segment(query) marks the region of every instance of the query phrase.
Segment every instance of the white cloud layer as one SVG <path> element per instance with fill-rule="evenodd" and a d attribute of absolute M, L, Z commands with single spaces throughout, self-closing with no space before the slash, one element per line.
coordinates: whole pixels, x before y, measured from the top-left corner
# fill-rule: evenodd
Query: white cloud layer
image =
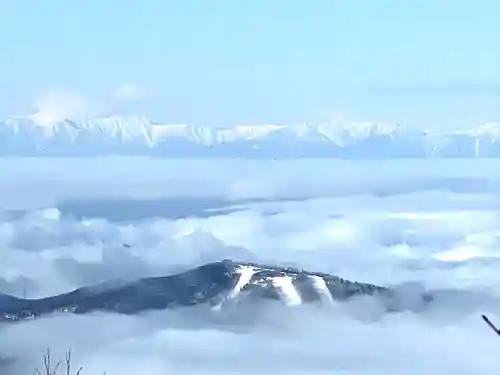
<path fill-rule="evenodd" d="M 200 330 L 191 324 L 189 311 L 156 312 L 133 317 L 106 315 L 51 317 L 0 329 L 0 357 L 18 356 L 27 370 L 32 368 L 48 345 L 61 357 L 71 345 L 77 362 L 85 365 L 85 373 L 132 374 L 353 374 L 499 374 L 500 364 L 496 357 L 499 340 L 480 319 L 481 312 L 500 322 L 499 260 L 500 224 L 498 189 L 500 161 L 396 161 L 392 162 L 304 161 L 271 162 L 191 161 L 162 161 L 131 158 L 108 158 L 104 159 L 0 160 L 0 244 L 0 292 L 39 297 L 118 277 L 129 278 L 170 273 L 180 265 L 193 265 L 227 256 L 294 263 L 312 270 L 332 272 L 351 279 L 387 285 L 417 283 L 428 289 L 444 289 L 440 303 L 424 314 L 401 313 L 368 319 L 366 305 L 340 305 L 327 312 L 310 307 L 287 310 L 277 307 L 267 316 L 258 317 L 252 332 L 238 333 L 212 327 Z M 223 209 L 218 215 L 209 215 L 201 211 Z M 244 199 L 267 198 L 263 203 Z"/>

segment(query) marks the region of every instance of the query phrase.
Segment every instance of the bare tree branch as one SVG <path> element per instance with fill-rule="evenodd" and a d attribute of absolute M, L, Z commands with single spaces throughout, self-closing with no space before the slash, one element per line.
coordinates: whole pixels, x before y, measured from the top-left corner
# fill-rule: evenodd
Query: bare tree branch
<path fill-rule="evenodd" d="M 482 317 L 482 318 L 486 323 L 496 334 L 500 336 L 500 329 L 499 329 L 491 322 L 487 316 L 483 314 Z"/>
<path fill-rule="evenodd" d="M 54 366 L 52 363 L 52 358 L 51 354 L 50 349 L 47 349 L 46 353 L 43 357 L 44 361 L 43 362 L 43 366 L 41 370 L 38 368 L 33 371 L 33 375 L 57 375 L 59 368 L 61 364 L 61 361 L 56 362 Z M 81 365 L 76 372 L 72 373 L 72 353 L 70 348 L 66 353 L 65 358 L 65 375 L 81 375 L 83 371 L 83 367 Z M 103 374 L 106 375 L 106 373 Z"/>

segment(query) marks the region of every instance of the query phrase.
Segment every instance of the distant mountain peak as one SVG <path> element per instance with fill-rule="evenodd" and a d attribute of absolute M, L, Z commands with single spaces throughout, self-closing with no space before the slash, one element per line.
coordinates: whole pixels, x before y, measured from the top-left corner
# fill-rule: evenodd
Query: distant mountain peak
<path fill-rule="evenodd" d="M 447 132 L 425 131 L 398 124 L 367 121 L 356 122 L 348 121 L 339 121 L 332 123 L 308 124 L 301 123 L 289 124 L 264 124 L 260 125 L 242 124 L 226 127 L 213 127 L 190 124 L 161 124 L 142 116 L 130 115 L 110 115 L 79 121 L 60 119 L 36 114 L 24 117 L 10 117 L 0 122 L 0 155 L 33 156 L 68 156 L 137 155 L 181 158 L 186 157 L 279 158 L 322 157 L 347 158 L 415 158 L 456 157 L 465 158 L 488 157 L 500 157 L 500 124 L 493 122 L 487 123 L 466 131 Z"/>
<path fill-rule="evenodd" d="M 390 311 L 425 307 L 433 298 L 424 293 L 416 297 L 416 305 L 401 304 L 402 301 L 395 290 L 371 284 L 350 281 L 334 275 L 288 267 L 234 261 L 227 259 L 222 261 L 208 263 L 177 274 L 161 277 L 144 278 L 131 282 L 114 281 L 91 287 L 82 288 L 65 294 L 34 300 L 17 298 L 0 294 L 0 320 L 17 321 L 59 312 L 83 314 L 98 311 L 104 311 L 125 314 L 134 314 L 149 310 L 160 310 L 182 306 L 206 306 L 215 311 L 231 308 L 250 300 L 253 306 L 260 301 L 280 301 L 286 306 L 294 306 L 315 302 L 331 305 L 359 296 L 371 296 L 377 299 Z"/>

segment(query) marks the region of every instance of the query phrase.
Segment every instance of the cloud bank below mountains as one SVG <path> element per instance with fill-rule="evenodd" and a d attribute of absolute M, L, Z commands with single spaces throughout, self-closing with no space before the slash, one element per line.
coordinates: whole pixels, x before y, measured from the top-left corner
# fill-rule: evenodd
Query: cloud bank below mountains
<path fill-rule="evenodd" d="M 364 301 L 334 307 L 326 311 L 310 306 L 291 310 L 276 306 L 257 318 L 252 329 L 242 333 L 211 326 L 200 328 L 196 310 L 155 312 L 132 317 L 98 314 L 87 316 L 56 316 L 0 329 L 0 352 L 4 357 L 17 356 L 29 371 L 39 362 L 46 346 L 51 346 L 54 354 L 62 357 L 65 349 L 72 346 L 75 361 L 85 366 L 85 373 L 178 373 L 189 374 L 226 373 L 325 374 L 335 372 L 350 374 L 497 374 L 500 367 L 495 355 L 499 340 L 480 319 L 481 312 L 500 322 L 497 307 L 499 221 L 496 164 L 490 161 L 470 163 L 445 162 L 373 162 L 291 161 L 278 163 L 215 161 L 150 161 L 133 158 L 105 158 L 101 159 L 1 160 L 0 199 L 3 209 L 0 216 L 0 291 L 35 297 L 68 291 L 76 287 L 116 277 L 132 278 L 171 273 L 180 266 L 189 267 L 212 258 L 253 256 L 264 261 L 288 262 L 314 270 L 332 272 L 351 279 L 387 285 L 415 283 L 428 289 L 455 290 L 437 308 L 421 315 L 412 314 L 374 315 Z"/>

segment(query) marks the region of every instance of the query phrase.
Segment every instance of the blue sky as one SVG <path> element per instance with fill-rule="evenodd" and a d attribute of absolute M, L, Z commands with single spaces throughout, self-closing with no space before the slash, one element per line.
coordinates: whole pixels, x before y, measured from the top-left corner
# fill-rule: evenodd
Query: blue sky
<path fill-rule="evenodd" d="M 85 111 L 137 113 L 167 122 L 192 122 L 209 124 L 305 122 L 326 121 L 343 113 L 354 119 L 392 121 L 426 127 L 470 127 L 482 122 L 500 119 L 500 3 L 496 0 L 378 0 L 374 1 L 362 0 L 186 0 L 175 2 L 164 0 L 131 1 L 103 0 L 68 1 L 64 0 L 19 0 L 2 2 L 0 6 L 0 37 L 2 49 L 0 64 L 0 116 L 28 113 L 38 101 L 43 106 L 85 107 Z"/>

